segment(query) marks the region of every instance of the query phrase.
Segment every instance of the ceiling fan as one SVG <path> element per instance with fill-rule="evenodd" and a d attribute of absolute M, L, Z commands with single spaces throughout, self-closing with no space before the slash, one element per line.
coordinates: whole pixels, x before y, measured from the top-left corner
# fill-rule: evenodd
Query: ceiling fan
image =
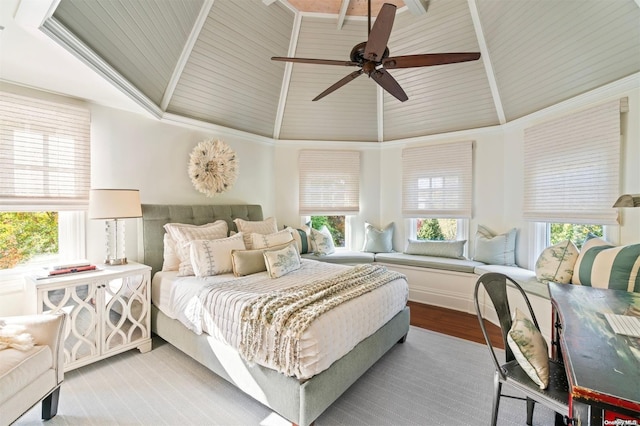
<path fill-rule="evenodd" d="M 349 66 L 358 66 L 358 70 L 351 73 L 337 82 L 315 97 L 313 101 L 319 100 L 358 77 L 365 73 L 390 94 L 402 102 L 406 101 L 408 97 L 402 88 L 387 70 L 390 69 L 420 67 L 456 63 L 476 60 L 480 58 L 480 52 L 423 54 L 389 57 L 389 50 L 387 46 L 396 13 L 396 5 L 384 3 L 378 15 L 372 28 L 371 23 L 371 0 L 368 0 L 368 41 L 355 45 L 351 52 L 349 61 L 284 57 L 271 57 L 275 61 L 293 62 L 324 65 Z"/>

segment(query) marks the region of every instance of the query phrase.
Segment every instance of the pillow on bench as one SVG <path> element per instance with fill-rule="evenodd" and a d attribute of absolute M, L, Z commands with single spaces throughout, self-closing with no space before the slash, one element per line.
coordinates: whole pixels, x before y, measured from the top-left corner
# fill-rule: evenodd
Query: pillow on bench
<path fill-rule="evenodd" d="M 584 244 L 576 262 L 571 283 L 595 287 L 616 289 L 635 292 L 640 292 L 640 244 L 636 244 L 624 246 L 614 246 L 600 238 L 592 238 Z"/>
<path fill-rule="evenodd" d="M 406 254 L 451 258 L 458 259 L 465 259 L 463 255 L 466 240 L 452 241 L 448 240 L 444 241 L 432 240 L 420 240 L 408 239 L 407 245 L 404 252 Z"/>

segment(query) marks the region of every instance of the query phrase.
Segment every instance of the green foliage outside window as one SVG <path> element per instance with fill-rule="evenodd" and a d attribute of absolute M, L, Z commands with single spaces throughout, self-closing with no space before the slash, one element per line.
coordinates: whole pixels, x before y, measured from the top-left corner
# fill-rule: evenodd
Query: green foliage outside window
<path fill-rule="evenodd" d="M 321 230 L 322 226 L 326 226 L 332 236 L 335 247 L 345 247 L 345 216 L 311 216 L 311 227 L 317 230 Z"/>
<path fill-rule="evenodd" d="M 599 237 L 603 237 L 603 225 L 597 225 L 567 224 L 559 223 L 550 223 L 550 244 L 553 245 L 566 240 L 571 240 L 580 250 L 588 235 L 591 234 Z"/>
<path fill-rule="evenodd" d="M 421 240 L 455 240 L 457 233 L 457 219 L 440 219 L 433 218 L 429 219 L 417 219 L 417 238 Z"/>
<path fill-rule="evenodd" d="M 12 268 L 19 264 L 24 263 L 35 256 L 41 254 L 54 254 L 58 252 L 58 212 L 9 212 L 0 214 L 0 269 Z"/>

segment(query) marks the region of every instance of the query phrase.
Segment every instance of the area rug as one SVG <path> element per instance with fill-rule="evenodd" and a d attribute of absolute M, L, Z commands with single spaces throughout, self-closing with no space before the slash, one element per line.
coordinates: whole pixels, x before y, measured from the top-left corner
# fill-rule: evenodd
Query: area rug
<path fill-rule="evenodd" d="M 255 425 L 272 426 L 288 424 L 283 419 L 159 338 L 154 337 L 152 351 L 144 354 L 132 350 L 66 373 L 60 396 L 58 415 L 45 425 Z M 316 426 L 341 425 L 487 425 L 490 420 L 493 380 L 493 368 L 487 346 L 411 326 L 407 341 L 393 348 L 315 421 Z M 525 402 L 502 398 L 498 425 L 524 425 L 526 416 Z M 533 425 L 553 425 L 554 413 L 542 406 L 536 405 Z M 40 419 L 40 403 L 18 420 L 17 425 L 44 424 Z"/>

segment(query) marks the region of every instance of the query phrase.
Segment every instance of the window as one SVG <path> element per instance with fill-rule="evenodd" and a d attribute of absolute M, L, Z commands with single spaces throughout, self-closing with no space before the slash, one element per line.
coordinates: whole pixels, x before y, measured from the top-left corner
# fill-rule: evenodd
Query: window
<path fill-rule="evenodd" d="M 332 236 L 335 248 L 342 248 L 346 247 L 346 216 L 342 215 L 340 216 L 311 216 L 310 220 L 312 228 L 319 230 L 324 226 L 326 226 Z"/>
<path fill-rule="evenodd" d="M 55 259 L 84 257 L 84 212 L 88 205 L 90 178 L 90 112 L 84 104 L 56 96 L 3 84 L 0 99 L 0 250 L 3 258 L 0 269 L 7 270 L 28 262 L 51 262 Z M 3 272 L 0 280 L 11 274 Z"/>
<path fill-rule="evenodd" d="M 472 141 L 425 146 L 405 149 L 402 154 L 403 174 L 403 215 L 409 218 L 409 238 L 440 240 L 463 240 L 468 238 L 468 223 L 471 216 L 472 196 Z"/>
<path fill-rule="evenodd" d="M 603 237 L 604 229 L 603 225 L 590 225 L 578 224 L 556 223 L 548 223 L 548 237 L 547 245 L 553 245 L 566 240 L 571 240 L 579 250 L 589 235 L 594 235 L 598 237 Z"/>

